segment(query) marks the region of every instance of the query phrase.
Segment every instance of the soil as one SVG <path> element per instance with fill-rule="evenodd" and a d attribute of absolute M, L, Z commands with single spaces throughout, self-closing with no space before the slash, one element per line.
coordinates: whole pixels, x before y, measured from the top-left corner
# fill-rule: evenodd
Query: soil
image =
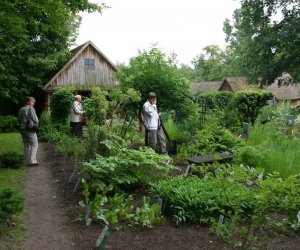
<path fill-rule="evenodd" d="M 81 198 L 80 190 L 76 192 L 72 192 L 79 176 L 74 176 L 69 184 L 68 181 L 74 169 L 74 165 L 71 159 L 65 160 L 56 152 L 54 144 L 40 143 L 39 147 L 38 158 L 40 165 L 36 167 L 29 168 L 24 191 L 26 198 L 26 211 L 24 217 L 25 222 L 27 226 L 23 248 L 30 250 L 41 249 L 52 249 L 50 250 L 62 249 L 66 250 L 73 249 L 95 249 L 95 244 L 105 225 L 97 224 L 93 224 L 87 227 L 76 219 L 85 212 L 79 205 Z M 179 227 L 167 220 L 164 224 L 156 225 L 151 229 L 128 228 L 110 233 L 105 249 L 192 249 L 234 249 L 229 244 L 221 240 L 217 235 L 210 232 L 209 228 L 196 225 L 184 225 Z M 268 239 L 265 249 L 300 249 L 300 235 L 291 237 Z"/>

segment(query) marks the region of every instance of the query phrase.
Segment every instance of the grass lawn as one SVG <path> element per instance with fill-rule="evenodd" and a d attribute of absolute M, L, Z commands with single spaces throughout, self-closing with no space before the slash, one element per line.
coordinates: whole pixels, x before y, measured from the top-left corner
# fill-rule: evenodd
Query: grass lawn
<path fill-rule="evenodd" d="M 4 189 L 5 188 L 9 187 L 16 190 L 21 191 L 23 188 L 24 181 L 26 173 L 26 169 L 25 168 L 19 169 L 12 169 L 6 168 L 8 169 L 0 169 L 0 191 Z M 14 151 L 21 154 L 23 153 L 23 146 L 21 136 L 19 133 L 3 133 L 5 134 L 0 134 L 0 154 L 5 152 L 9 152 Z"/>
<path fill-rule="evenodd" d="M 12 151 L 22 154 L 23 152 L 23 147 L 21 135 L 18 133 L 3 133 L 1 134 L 0 135 L 0 153 Z"/>
<path fill-rule="evenodd" d="M 21 242 L 23 239 L 23 234 L 25 226 L 20 215 L 14 220 L 15 226 L 9 227 L 0 235 L 0 249 L 20 249 Z M 27 171 L 26 167 L 19 169 L 11 169 L 7 168 L 3 169 L 0 169 L 0 192 L 6 188 L 11 188 L 19 192 L 22 192 L 24 185 L 25 178 Z M 21 137 L 19 133 L 4 133 L 0 135 L 0 154 L 4 152 L 9 152 L 14 151 L 18 153 L 23 154 L 23 146 Z"/>

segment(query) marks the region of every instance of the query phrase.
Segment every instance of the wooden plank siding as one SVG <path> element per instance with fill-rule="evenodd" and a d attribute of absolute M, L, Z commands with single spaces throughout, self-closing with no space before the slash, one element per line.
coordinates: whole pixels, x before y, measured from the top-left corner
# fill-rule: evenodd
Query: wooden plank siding
<path fill-rule="evenodd" d="M 50 89 L 54 89 L 55 87 L 72 86 L 76 85 L 76 87 L 82 86 L 84 90 L 88 88 L 86 87 L 98 85 L 102 87 L 107 89 L 111 88 L 115 81 L 113 75 L 115 71 L 107 62 L 92 46 L 88 46 L 68 67 L 59 74 L 49 86 Z M 86 70 L 84 66 L 84 59 L 95 59 L 95 70 Z"/>
<path fill-rule="evenodd" d="M 110 89 L 117 84 L 114 74 L 117 70 L 117 69 L 109 59 L 90 41 L 89 41 L 84 44 L 79 46 L 71 51 L 75 54 L 73 56 L 66 64 L 43 88 L 45 92 L 53 92 L 56 88 L 62 87 L 73 86 L 77 90 L 90 90 L 94 86 L 99 86 L 105 89 Z M 85 60 L 91 59 L 86 64 Z M 94 64 L 90 62 L 93 60 Z"/>

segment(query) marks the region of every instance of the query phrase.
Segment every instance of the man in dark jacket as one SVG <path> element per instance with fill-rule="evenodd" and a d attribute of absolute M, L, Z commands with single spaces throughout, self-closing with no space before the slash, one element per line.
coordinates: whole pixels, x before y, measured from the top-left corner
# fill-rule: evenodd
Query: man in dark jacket
<path fill-rule="evenodd" d="M 30 166 L 34 166 L 38 165 L 36 157 L 37 152 L 38 148 L 38 140 L 36 132 L 36 130 L 38 126 L 39 121 L 35 111 L 34 106 L 36 101 L 35 98 L 31 97 L 27 97 L 26 100 L 26 105 L 19 110 L 18 117 L 19 122 L 20 126 L 20 132 L 23 140 L 24 146 L 24 157 L 25 165 Z"/>

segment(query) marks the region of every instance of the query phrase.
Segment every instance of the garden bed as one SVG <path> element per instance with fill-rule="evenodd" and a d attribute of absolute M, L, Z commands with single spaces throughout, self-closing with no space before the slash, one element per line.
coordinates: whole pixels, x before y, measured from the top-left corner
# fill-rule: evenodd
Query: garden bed
<path fill-rule="evenodd" d="M 176 245 L 176 249 L 230 249 L 229 245 L 221 240 L 214 234 L 210 232 L 209 228 L 197 225 L 186 225 L 178 227 L 173 223 L 168 220 L 160 225 L 156 225 L 151 229 L 143 229 L 136 227 L 128 228 L 113 231 L 110 235 L 107 244 L 107 249 L 173 249 Z M 76 249 L 93 249 L 97 239 L 104 227 L 102 224 L 93 224 L 87 227 L 84 223 L 74 221 L 78 216 L 84 212 L 78 204 L 82 198 L 79 192 L 74 194 L 73 189 L 76 183 L 76 178 L 73 178 L 69 184 L 67 183 L 69 178 L 72 173 L 73 169 L 72 161 L 64 161 L 54 149 L 54 146 L 50 144 L 48 152 L 49 156 L 48 159 L 52 159 L 53 163 L 52 171 L 54 180 L 58 183 L 58 194 L 61 194 L 60 198 L 66 214 L 70 220 L 70 227 L 75 233 L 76 237 L 74 241 Z M 136 193 L 136 197 L 140 197 L 144 194 Z"/>
<path fill-rule="evenodd" d="M 137 227 L 127 227 L 121 230 L 112 231 L 107 242 L 106 249 L 233 249 L 233 247 L 223 241 L 215 234 L 211 233 L 208 227 L 198 225 L 190 224 L 181 225 L 178 227 L 168 219 L 163 223 L 155 226 L 151 229 L 141 229 Z M 85 212 L 78 204 L 82 198 L 80 192 L 74 193 L 73 189 L 76 183 L 76 177 L 68 184 L 67 182 L 73 170 L 73 166 L 72 161 L 64 161 L 62 157 L 54 151 L 54 146 L 50 144 L 47 151 L 48 157 L 53 163 L 52 168 L 53 178 L 58 184 L 58 193 L 60 197 L 62 206 L 64 207 L 65 213 L 69 218 L 71 229 L 76 236 L 74 240 L 74 249 L 93 249 L 96 241 L 101 232 L 104 227 L 102 224 L 94 224 L 87 226 L 82 222 L 75 221 L 77 217 Z M 270 238 L 266 240 L 265 246 L 269 249 L 297 249 L 300 243 L 300 235 L 295 235 L 288 237 L 282 237 Z M 143 194 L 136 193 L 137 198 Z"/>

